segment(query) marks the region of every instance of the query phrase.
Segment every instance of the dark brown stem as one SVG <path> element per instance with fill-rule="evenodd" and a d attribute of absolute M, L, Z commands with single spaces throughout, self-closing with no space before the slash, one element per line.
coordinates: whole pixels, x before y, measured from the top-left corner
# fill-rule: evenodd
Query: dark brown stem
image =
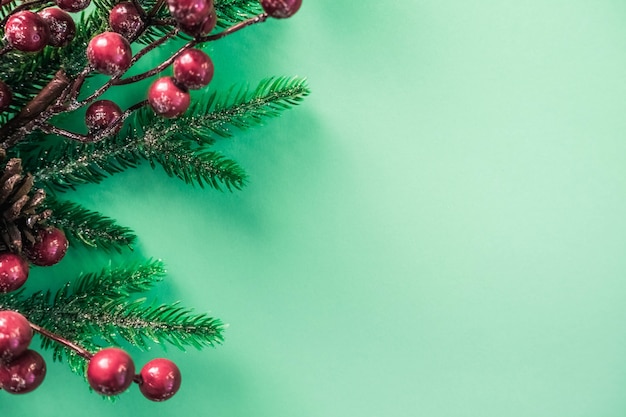
<path fill-rule="evenodd" d="M 119 79 L 123 74 L 112 77 L 101 87 L 88 97 L 69 106 L 72 111 L 95 100 L 107 91 L 112 85 L 126 84 L 124 83 L 119 83 Z M 176 28 L 159 39 L 153 42 L 135 54 L 131 60 L 129 68 L 133 66 L 137 61 L 148 53 L 164 43 L 173 37 L 179 32 Z"/>
<path fill-rule="evenodd" d="M 43 336 L 56 342 L 74 351 L 74 352 L 88 361 L 93 357 L 93 354 L 84 348 L 60 336 L 45 329 L 44 328 L 33 323 L 30 323 L 30 327 L 36 332 Z"/>
<path fill-rule="evenodd" d="M 6 149 L 14 145 L 24 136 L 17 131 L 32 123 L 55 102 L 69 85 L 70 81 L 63 70 L 59 70 L 51 81 L 12 119 L 0 128 L 0 138 L 6 138 L 0 143 L 0 147 Z"/>
<path fill-rule="evenodd" d="M 9 44 L 5 44 L 0 51 L 0 57 L 13 50 L 13 47 Z"/>
<path fill-rule="evenodd" d="M 158 0 L 154 7 L 148 12 L 148 18 L 151 18 L 155 16 L 163 5 L 165 4 L 165 0 Z"/>
<path fill-rule="evenodd" d="M 40 129 L 46 133 L 51 134 L 55 134 L 62 137 L 84 143 L 90 143 L 99 141 L 115 133 L 129 116 L 135 111 L 147 105 L 149 101 L 143 100 L 128 108 L 120 117 L 116 119 L 107 127 L 101 130 L 85 135 L 73 132 L 46 123 L 41 125 Z"/>
<path fill-rule="evenodd" d="M 268 17 L 268 13 L 262 13 L 230 27 L 223 31 L 216 34 L 197 38 L 188 42 L 169 58 L 156 67 L 143 73 L 124 79 L 118 79 L 112 82 L 115 85 L 124 85 L 129 84 L 143 80 L 161 72 L 174 62 L 174 60 L 186 50 L 199 44 L 220 39 L 247 27 L 259 23 L 264 22 Z"/>

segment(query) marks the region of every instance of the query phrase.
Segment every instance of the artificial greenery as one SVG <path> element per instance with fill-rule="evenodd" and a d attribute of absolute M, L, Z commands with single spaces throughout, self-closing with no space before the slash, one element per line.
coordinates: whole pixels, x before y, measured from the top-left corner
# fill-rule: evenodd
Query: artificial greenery
<path fill-rule="evenodd" d="M 236 86 L 221 92 L 207 89 L 183 116 L 173 119 L 161 118 L 145 107 L 131 114 L 120 131 L 95 143 L 81 143 L 35 129 L 6 150 L 8 157 L 21 158 L 24 171 L 32 175 L 35 186 L 47 192 L 44 208 L 52 212 L 46 223 L 63 230 L 73 246 L 82 246 L 100 251 L 126 253 L 138 238 L 130 228 L 99 212 L 71 201 L 71 191 L 84 184 L 99 183 L 105 178 L 147 162 L 152 168 L 161 167 L 167 175 L 179 178 L 188 184 L 220 190 L 240 190 L 246 183 L 246 173 L 235 161 L 212 148 L 216 141 L 263 122 L 300 103 L 310 92 L 304 79 L 271 76 L 252 89 Z M 218 319 L 195 313 L 178 303 L 164 304 L 143 298 L 144 294 L 165 277 L 163 262 L 147 260 L 102 268 L 99 272 L 84 274 L 54 290 L 30 293 L 27 288 L 0 296 L 0 310 L 9 309 L 21 312 L 32 322 L 92 351 L 108 345 L 131 344 L 142 350 L 153 344 L 200 348 L 221 343 L 223 326 Z M 0 58 L 0 80 L 13 87 L 14 99 L 10 107 L 0 115 L 0 128 L 18 114 L 53 78 L 60 67 L 69 76 L 78 76 L 86 66 L 85 45 L 94 35 L 106 29 L 108 12 L 115 0 L 96 0 L 91 10 L 80 17 L 75 40 L 64 48 L 45 48 L 41 53 L 28 55 L 13 50 Z M 258 0 L 214 0 L 219 29 L 227 27 L 259 13 L 261 9 Z M 42 347 L 53 351 L 54 359 L 66 361 L 72 370 L 83 374 L 85 359 L 72 350 L 49 339 L 42 338 Z M 137 43 L 146 45 L 171 31 L 172 27 L 165 24 L 153 27 L 139 35 Z M 11 9 L 6 5 L 0 9 L 0 19 L 7 17 Z M 147 0 L 138 2 L 147 8 L 153 7 L 158 1 Z M 54 4 L 49 1 L 41 4 L 41 8 Z M 185 35 L 175 34 L 183 40 Z"/>

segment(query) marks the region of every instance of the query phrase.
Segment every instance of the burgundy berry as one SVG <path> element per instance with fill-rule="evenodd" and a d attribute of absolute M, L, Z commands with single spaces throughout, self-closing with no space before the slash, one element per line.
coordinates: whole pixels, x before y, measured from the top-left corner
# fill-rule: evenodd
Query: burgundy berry
<path fill-rule="evenodd" d="M 198 89 L 208 85 L 212 78 L 214 73 L 214 67 L 212 62 L 208 55 L 202 51 L 197 49 L 188 49 L 176 58 L 173 64 L 173 69 L 174 77 L 178 83 L 189 89 Z"/>
<path fill-rule="evenodd" d="M 97 131 L 110 126 L 117 119 L 122 118 L 123 113 L 120 107 L 112 101 L 108 100 L 100 100 L 92 103 L 86 111 L 85 119 L 87 127 L 92 131 Z M 118 122 L 118 126 L 113 130 L 118 132 L 122 125 L 122 124 Z"/>
<path fill-rule="evenodd" d="M 27 319 L 22 315 L 14 311 L 5 310 L 0 312 L 0 360 L 7 362 L 19 356 L 26 351 L 33 337 L 33 332 Z"/>
<path fill-rule="evenodd" d="M 50 266 L 56 264 L 64 257 L 68 247 L 68 241 L 64 233 L 58 228 L 51 227 L 46 229 L 41 229 L 37 234 L 35 243 L 25 248 L 25 252 L 30 262 L 39 266 Z"/>
<path fill-rule="evenodd" d="M 90 63 L 98 72 L 112 76 L 119 75 L 127 70 L 130 65 L 132 57 L 132 52 L 129 42 L 121 35 L 115 32 L 104 32 L 91 39 L 87 47 L 87 57 Z"/>
<path fill-rule="evenodd" d="M 261 6 L 269 16 L 276 18 L 286 18 L 290 17 L 298 11 L 302 4 L 302 0 L 261 0 Z"/>
<path fill-rule="evenodd" d="M 131 357 L 123 350 L 117 348 L 105 348 L 95 354 L 90 360 L 87 369 L 87 379 L 91 387 L 100 394 L 105 395 L 116 395 L 122 393 L 130 386 L 133 381 L 135 371 L 135 367 Z"/>
<path fill-rule="evenodd" d="M 14 48 L 20 51 L 27 52 L 36 52 L 41 50 L 47 45 L 50 35 L 48 26 L 42 17 L 31 11 L 24 10 L 13 14 L 7 19 L 4 29 L 6 38 L 9 44 Z"/>
<path fill-rule="evenodd" d="M 22 257 L 13 253 L 2 253 L 0 256 L 0 293 L 7 293 L 19 289 L 26 281 L 29 274 L 29 267 L 27 261 Z"/>
<path fill-rule="evenodd" d="M 169 360 L 163 358 L 159 358 L 150 361 L 141 369 L 139 387 L 141 392 L 147 399 L 158 402 L 167 400 L 173 396 L 179 390 L 182 379 L 180 371 L 176 364 Z"/>
<path fill-rule="evenodd" d="M 179 24 L 187 26 L 196 25 L 204 21 L 213 9 L 213 0 L 168 0 L 168 4 L 170 13 Z"/>
<path fill-rule="evenodd" d="M 55 0 L 56 5 L 60 8 L 68 12 L 72 13 L 81 11 L 87 8 L 92 0 Z"/>
<path fill-rule="evenodd" d="M 39 16 L 41 16 L 48 25 L 50 33 L 48 44 L 55 47 L 61 47 L 66 45 L 75 37 L 76 31 L 75 23 L 71 16 L 66 12 L 58 8 L 51 7 L 38 12 Z"/>
<path fill-rule="evenodd" d="M 44 380 L 46 373 L 46 365 L 42 356 L 34 350 L 26 350 L 23 354 L 7 363 L 0 364 L 0 386 L 7 392 L 11 394 L 22 394 L 30 392 L 37 388 Z"/>
<path fill-rule="evenodd" d="M 143 22 L 137 9 L 131 2 L 122 2 L 114 6 L 111 10 L 109 16 L 109 24 L 114 32 L 116 32 L 128 39 L 132 38 L 140 29 L 143 24 Z"/>
<path fill-rule="evenodd" d="M 179 23 L 179 27 L 181 31 L 191 36 L 195 37 L 208 35 L 215 27 L 217 23 L 217 16 L 213 8 L 210 13 L 199 23 L 190 25 L 181 23 Z"/>
<path fill-rule="evenodd" d="M 186 111 L 190 104 L 190 97 L 189 93 L 177 85 L 172 77 L 162 77 L 154 82 L 150 87 L 148 93 L 148 100 L 150 105 L 156 114 L 168 118 L 173 118 L 181 115 Z"/>
<path fill-rule="evenodd" d="M 7 84 L 2 81 L 0 81 L 0 112 L 1 112 L 7 109 L 10 105 L 12 101 L 12 94 L 11 90 Z"/>

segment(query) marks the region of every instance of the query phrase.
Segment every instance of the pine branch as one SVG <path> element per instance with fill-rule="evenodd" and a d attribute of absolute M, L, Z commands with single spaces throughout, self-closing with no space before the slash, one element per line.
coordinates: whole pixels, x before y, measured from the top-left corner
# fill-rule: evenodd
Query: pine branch
<path fill-rule="evenodd" d="M 262 123 L 264 119 L 276 116 L 282 111 L 300 103 L 309 91 L 304 79 L 279 77 L 263 80 L 253 91 L 246 88 L 231 89 L 224 96 L 213 93 L 192 106 L 187 114 L 177 119 L 165 119 L 158 117 L 150 110 L 140 111 L 130 118 L 130 126 L 143 126 L 143 130 L 128 129 L 113 137 L 94 144 L 58 143 L 50 147 L 22 146 L 18 154 L 23 157 L 25 170 L 32 172 L 38 185 L 49 189 L 64 190 L 85 183 L 98 183 L 108 176 L 139 165 L 143 161 L 149 161 L 153 168 L 156 163 L 161 164 L 168 174 L 182 179 L 187 183 L 216 188 L 239 189 L 245 184 L 245 175 L 242 169 L 233 161 L 216 152 L 207 151 L 205 146 L 214 143 L 217 137 L 233 136 L 232 127 L 243 129 Z"/>
<path fill-rule="evenodd" d="M 94 352 L 103 341 L 109 344 L 118 345 L 124 340 L 140 348 L 148 349 L 151 342 L 163 345 L 171 345 L 184 350 L 188 347 L 201 348 L 222 343 L 223 326 L 220 321 L 203 314 L 196 314 L 176 303 L 168 305 L 149 303 L 144 299 L 131 300 L 132 295 L 150 290 L 164 276 L 164 267 L 160 261 L 151 261 L 146 263 L 117 268 L 106 268 L 98 273 L 81 275 L 75 284 L 68 283 L 54 294 L 49 291 L 35 293 L 27 298 L 22 291 L 0 295 L 0 310 L 9 309 L 23 312 L 30 321 L 85 347 Z M 72 370 L 82 374 L 84 370 L 84 359 L 48 339 L 44 339 L 41 347 L 53 349 L 53 355 L 56 360 L 66 359 Z"/>
<path fill-rule="evenodd" d="M 46 208 L 51 209 L 53 214 L 48 220 L 48 223 L 63 230 L 72 244 L 78 243 L 86 246 L 121 252 L 122 249 L 130 247 L 136 239 L 134 232 L 129 228 L 116 224 L 115 220 L 102 215 L 97 212 L 89 210 L 76 203 L 68 201 L 60 201 L 55 198 L 48 196 L 44 204 Z"/>
<path fill-rule="evenodd" d="M 224 28 L 258 14 L 262 12 L 262 9 L 258 0 L 215 0 L 214 4 L 217 15 L 219 27 Z"/>

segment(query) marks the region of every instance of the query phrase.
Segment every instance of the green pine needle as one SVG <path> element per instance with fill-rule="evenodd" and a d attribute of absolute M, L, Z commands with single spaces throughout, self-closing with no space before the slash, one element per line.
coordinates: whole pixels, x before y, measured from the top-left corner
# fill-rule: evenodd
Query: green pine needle
<path fill-rule="evenodd" d="M 118 225 L 113 219 L 104 216 L 97 212 L 89 210 L 76 203 L 68 201 L 61 201 L 48 195 L 45 201 L 45 208 L 52 209 L 52 215 L 48 223 L 63 230 L 70 241 L 71 244 L 80 244 L 90 247 L 103 249 L 108 251 L 113 250 L 120 252 L 124 248 L 129 248 L 136 241 L 136 236 L 132 230 L 126 227 Z"/>
<path fill-rule="evenodd" d="M 23 291 L 0 295 L 0 310 L 8 309 L 23 312 L 30 321 L 94 352 L 103 344 L 117 346 L 126 342 L 142 349 L 148 349 L 152 344 L 171 345 L 184 350 L 188 347 L 200 349 L 207 346 L 215 346 L 223 341 L 223 325 L 219 320 L 203 314 L 194 314 L 191 310 L 176 303 L 165 305 L 149 302 L 142 298 L 133 300 L 132 296 L 149 290 L 162 279 L 165 272 L 163 264 L 159 261 L 149 261 L 139 264 L 116 268 L 108 267 L 98 273 L 84 274 L 73 284 L 68 283 L 55 293 L 39 291 L 27 297 Z M 84 359 L 62 346 L 48 339 L 42 339 L 42 348 L 52 349 L 55 360 L 66 360 L 72 370 L 80 374 L 84 373 Z"/>

